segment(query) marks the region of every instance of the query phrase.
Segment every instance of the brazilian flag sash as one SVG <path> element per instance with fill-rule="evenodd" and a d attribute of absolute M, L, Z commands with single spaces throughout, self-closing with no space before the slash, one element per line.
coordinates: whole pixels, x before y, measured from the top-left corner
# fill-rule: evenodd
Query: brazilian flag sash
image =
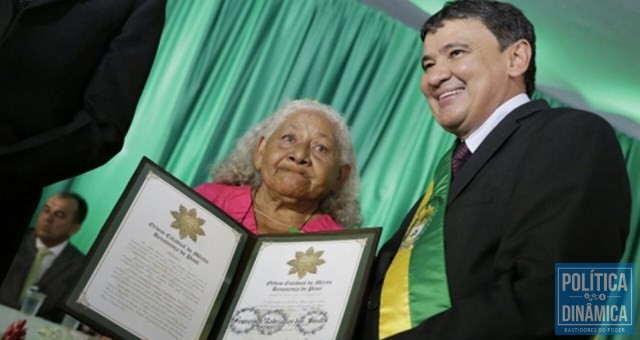
<path fill-rule="evenodd" d="M 379 338 L 383 339 L 412 328 L 428 318 L 451 307 L 446 274 L 444 246 L 444 216 L 451 180 L 451 166 L 453 147 L 443 157 L 438 164 L 433 177 L 420 204 L 413 217 L 411 223 L 407 229 L 402 243 L 385 275 L 381 295 L 379 326 Z"/>

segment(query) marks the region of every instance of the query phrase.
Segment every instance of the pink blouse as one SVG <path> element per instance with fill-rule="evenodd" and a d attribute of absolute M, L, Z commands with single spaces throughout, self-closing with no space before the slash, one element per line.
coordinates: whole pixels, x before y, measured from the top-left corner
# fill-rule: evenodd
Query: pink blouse
<path fill-rule="evenodd" d="M 252 204 L 251 186 L 233 186 L 215 182 L 217 183 L 205 183 L 196 187 L 195 190 L 197 192 L 220 208 L 254 234 L 257 234 L 257 229 L 255 216 Z M 302 229 L 303 232 L 314 232 L 344 230 L 344 228 L 340 225 L 329 215 L 323 214 L 307 222 Z"/>

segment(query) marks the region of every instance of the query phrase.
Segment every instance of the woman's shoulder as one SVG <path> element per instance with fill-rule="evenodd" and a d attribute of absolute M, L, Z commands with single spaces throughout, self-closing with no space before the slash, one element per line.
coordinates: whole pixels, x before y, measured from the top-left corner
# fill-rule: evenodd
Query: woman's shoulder
<path fill-rule="evenodd" d="M 244 199 L 246 198 L 250 200 L 251 194 L 251 188 L 248 186 L 235 186 L 217 182 L 210 182 L 199 185 L 195 189 L 195 191 L 214 203 L 238 199 Z"/>
<path fill-rule="evenodd" d="M 207 182 L 195 187 L 195 191 L 201 194 L 206 197 L 210 195 L 215 196 L 222 195 L 235 194 L 250 193 L 251 190 L 249 186 L 238 186 L 230 185 L 218 182 Z"/>

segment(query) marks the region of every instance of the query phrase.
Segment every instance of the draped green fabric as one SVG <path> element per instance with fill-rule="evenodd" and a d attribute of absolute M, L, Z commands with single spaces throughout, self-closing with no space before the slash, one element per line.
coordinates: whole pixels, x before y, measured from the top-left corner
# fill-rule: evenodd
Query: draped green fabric
<path fill-rule="evenodd" d="M 352 130 L 362 182 L 361 199 L 366 226 L 388 226 L 382 238 L 388 238 L 407 210 L 422 193 L 436 161 L 451 143 L 452 137 L 437 126 L 419 89 L 421 44 L 415 31 L 356 1 L 346 0 L 316 0 L 222 1 L 200 0 L 185 2 L 169 0 L 166 24 L 158 54 L 126 141 L 124 150 L 103 167 L 48 188 L 44 197 L 63 189 L 76 191 L 86 197 L 90 207 L 88 219 L 73 240 L 84 251 L 88 250 L 142 156 L 147 156 L 193 187 L 208 180 L 210 167 L 224 158 L 239 136 L 271 113 L 288 99 L 311 98 L 331 105 L 344 113 Z"/>
<path fill-rule="evenodd" d="M 383 242 L 391 236 L 410 207 L 423 193 L 439 158 L 452 143 L 454 137 L 444 132 L 434 121 L 419 88 L 422 44 L 416 31 L 355 0 L 168 0 L 167 21 L 156 60 L 122 151 L 106 165 L 80 176 L 52 185 L 45 190 L 43 199 L 60 190 L 75 191 L 86 197 L 89 205 L 89 215 L 81 230 L 72 240 L 83 252 L 89 249 L 143 155 L 152 159 L 189 185 L 194 186 L 209 180 L 210 167 L 223 159 L 239 137 L 248 129 L 267 116 L 288 99 L 311 98 L 330 105 L 343 112 L 352 130 L 361 182 L 360 199 L 366 226 L 384 226 Z M 634 202 L 626 260 L 637 262 L 640 215 L 640 141 L 618 134 L 631 177 Z"/>

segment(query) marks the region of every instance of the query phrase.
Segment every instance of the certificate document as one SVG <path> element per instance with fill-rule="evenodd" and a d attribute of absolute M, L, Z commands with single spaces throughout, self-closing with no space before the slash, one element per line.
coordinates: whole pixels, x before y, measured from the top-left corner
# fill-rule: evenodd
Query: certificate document
<path fill-rule="evenodd" d="M 67 300 L 68 312 L 101 331 L 119 338 L 172 339 L 197 339 L 206 337 L 220 308 L 247 239 L 246 233 L 238 223 L 218 210 L 206 200 L 148 160 L 143 160 L 91 250 L 83 274 Z"/>
<path fill-rule="evenodd" d="M 335 233 L 307 234 L 303 237 L 298 236 L 286 237 L 260 237 L 253 251 L 252 258 L 243 275 L 241 283 L 219 333 L 218 339 L 336 339 L 351 338 L 366 281 L 365 272 L 376 244 L 375 230 L 362 230 L 352 233 L 347 231 Z"/>
<path fill-rule="evenodd" d="M 319 339 L 348 338 L 353 331 L 380 233 L 380 227 L 324 233 L 265 235 L 260 237 L 251 234 L 231 217 L 154 163 L 145 158 L 140 164 L 90 250 L 80 278 L 67 297 L 64 310 L 101 333 L 115 338 L 162 339 L 205 339 L 210 336 L 222 339 L 261 339 L 267 337 L 282 339 Z"/>

